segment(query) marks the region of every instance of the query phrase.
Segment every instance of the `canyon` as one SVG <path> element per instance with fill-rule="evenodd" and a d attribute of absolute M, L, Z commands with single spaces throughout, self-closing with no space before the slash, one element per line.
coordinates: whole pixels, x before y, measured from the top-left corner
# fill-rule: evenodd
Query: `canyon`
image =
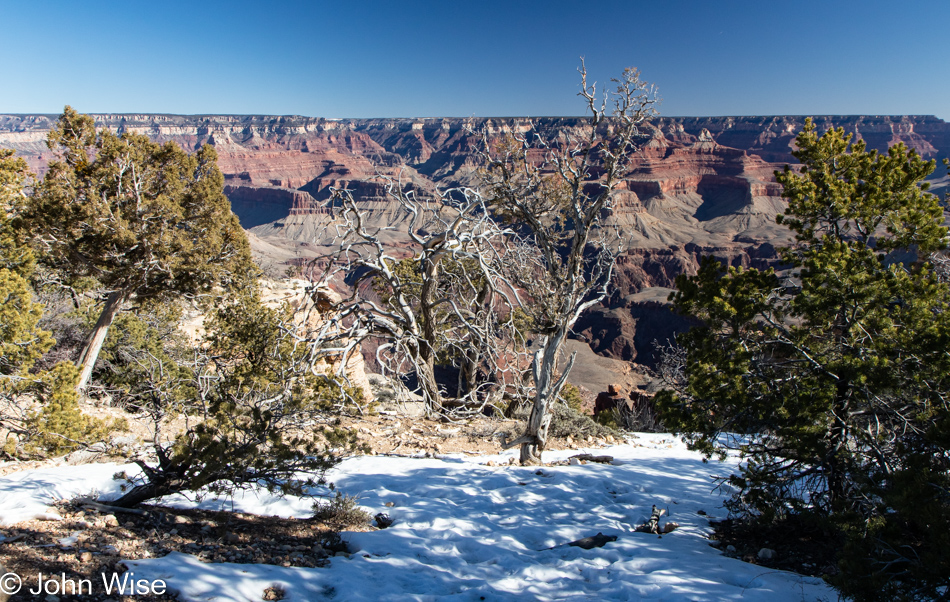
<path fill-rule="evenodd" d="M 785 205 L 773 172 L 793 163 L 794 138 L 805 122 L 804 116 L 659 117 L 641 127 L 640 150 L 631 157 L 629 172 L 617 190 L 604 224 L 621 235 L 626 249 L 618 259 L 612 295 L 577 322 L 576 336 L 598 354 L 616 360 L 654 366 L 657 356 L 653 341 L 663 342 L 692 324 L 671 311 L 666 298 L 678 274 L 694 272 L 703 256 L 712 255 L 731 265 L 763 267 L 777 264 L 777 249 L 791 242 L 788 231 L 774 221 Z M 552 142 L 585 125 L 582 117 L 517 118 L 329 119 L 294 116 L 161 115 L 95 114 L 97 125 L 119 132 L 140 132 L 159 142 L 173 141 L 190 150 L 209 143 L 216 148 L 228 198 L 251 239 L 256 259 L 270 275 L 281 275 L 319 255 L 331 242 L 326 228 L 333 216 L 326 202 L 333 188 L 348 187 L 373 224 L 392 227 L 390 244 L 407 245 L 407 239 L 399 236 L 402 217 L 397 203 L 386 195 L 387 182 L 394 182 L 428 196 L 440 189 L 476 185 L 478 133 L 520 133 Z M 901 142 L 925 158 L 940 160 L 950 155 L 950 124 L 933 116 L 813 116 L 818 129 L 842 128 L 878 151 Z M 40 175 L 52 155 L 44 143 L 57 115 L 0 115 L 0 148 L 12 148 Z M 949 182 L 940 164 L 932 177 L 931 191 L 943 195 Z"/>

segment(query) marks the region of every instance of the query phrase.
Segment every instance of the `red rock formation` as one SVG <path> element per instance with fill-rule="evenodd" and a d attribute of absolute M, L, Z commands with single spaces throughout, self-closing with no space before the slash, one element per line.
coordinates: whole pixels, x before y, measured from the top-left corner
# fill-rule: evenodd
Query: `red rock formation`
<path fill-rule="evenodd" d="M 606 392 L 602 392 L 598 394 L 594 404 L 593 415 L 596 416 L 600 413 L 606 411 L 610 411 L 618 407 L 619 403 L 627 400 L 622 393 L 619 386 L 615 384 L 611 384 Z"/>
<path fill-rule="evenodd" d="M 776 247 L 789 243 L 788 231 L 774 223 L 785 206 L 772 172 L 793 161 L 790 153 L 804 117 L 766 117 L 659 118 L 644 128 L 641 151 L 631 158 L 629 176 L 621 183 L 604 222 L 622 237 L 628 250 L 619 258 L 612 297 L 579 322 L 578 329 L 600 353 L 621 359 L 652 363 L 652 338 L 664 339 L 689 325 L 669 311 L 662 299 L 630 301 L 631 295 L 649 287 L 672 287 L 678 274 L 695 272 L 703 255 L 714 255 L 730 265 L 764 267 L 777 261 Z M 190 149 L 206 143 L 216 146 L 227 184 L 226 192 L 246 228 L 254 228 L 259 254 L 270 253 L 272 268 L 277 272 L 314 254 L 303 245 L 320 245 L 319 234 L 330 218 L 330 210 L 322 205 L 333 188 L 350 187 L 376 226 L 391 226 L 400 218 L 397 206 L 386 196 L 386 176 L 424 196 L 441 187 L 473 184 L 477 139 L 470 134 L 469 126 L 495 135 L 510 132 L 538 135 L 555 145 L 583 123 L 579 118 L 405 119 L 331 120 L 291 116 L 93 115 L 101 127 L 145 133 L 157 141 L 172 140 Z M 950 156 L 950 124 L 931 116 L 817 116 L 815 120 L 819 130 L 840 126 L 879 150 L 901 141 L 927 158 Z M 32 169 L 41 172 L 52 156 L 44 143 L 56 115 L 0 115 L 0 148 L 13 148 L 26 159 Z M 404 244 L 392 230 L 392 244 Z"/>

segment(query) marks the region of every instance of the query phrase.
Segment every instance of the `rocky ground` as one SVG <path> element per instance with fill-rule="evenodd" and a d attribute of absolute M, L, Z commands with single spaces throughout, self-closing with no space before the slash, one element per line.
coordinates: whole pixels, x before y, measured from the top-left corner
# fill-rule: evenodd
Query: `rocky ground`
<path fill-rule="evenodd" d="M 140 514 L 85 507 L 78 503 L 65 502 L 56 509 L 64 520 L 54 521 L 30 520 L 0 530 L 0 557 L 6 570 L 24 577 L 23 588 L 11 601 L 36 599 L 28 590 L 37 590 L 37 575 L 58 577 L 63 574 L 73 580 L 88 579 L 93 583 L 93 595 L 41 595 L 49 602 L 60 600 L 109 600 L 125 602 L 141 600 L 142 596 L 109 596 L 103 590 L 101 577 L 125 572 L 120 559 L 138 559 L 163 556 L 171 552 L 181 552 L 194 555 L 206 562 L 232 562 L 304 567 L 324 566 L 329 555 L 348 553 L 336 529 L 320 521 L 263 517 L 238 513 L 171 509 L 143 505 Z M 343 526 L 348 530 L 365 530 L 373 528 L 364 522 Z M 176 600 L 168 594 L 147 598 L 153 600 Z"/>
<path fill-rule="evenodd" d="M 837 574 L 837 558 L 841 543 L 819 525 L 799 523 L 792 518 L 782 523 L 766 524 L 730 519 L 713 524 L 715 531 L 713 545 L 720 548 L 725 555 L 770 568 L 790 571 L 805 575 L 818 577 Z"/>

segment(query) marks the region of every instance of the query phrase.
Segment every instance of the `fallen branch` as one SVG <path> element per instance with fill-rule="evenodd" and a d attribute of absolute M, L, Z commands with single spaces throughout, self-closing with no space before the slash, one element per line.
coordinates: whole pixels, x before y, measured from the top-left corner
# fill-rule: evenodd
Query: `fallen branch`
<path fill-rule="evenodd" d="M 656 534 L 660 533 L 659 521 L 661 517 L 666 511 L 659 509 L 653 504 L 651 517 L 648 522 L 642 524 L 634 530 L 638 532 L 644 532 Z"/>
<path fill-rule="evenodd" d="M 74 503 L 79 506 L 92 508 L 104 512 L 116 513 L 116 512 L 140 515 L 146 515 L 149 513 L 143 510 L 132 508 L 125 508 L 103 504 L 87 499 L 74 500 Z"/>
<path fill-rule="evenodd" d="M 577 459 L 581 461 L 595 462 L 599 463 L 610 464 L 614 460 L 613 456 L 606 455 L 596 456 L 589 454 L 586 453 L 573 456 L 569 459 Z"/>

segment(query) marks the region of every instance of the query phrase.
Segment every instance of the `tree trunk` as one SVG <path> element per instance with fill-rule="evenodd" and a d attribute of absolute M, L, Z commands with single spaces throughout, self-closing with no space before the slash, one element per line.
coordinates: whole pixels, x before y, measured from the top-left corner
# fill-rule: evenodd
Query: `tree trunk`
<path fill-rule="evenodd" d="M 477 378 L 478 368 L 482 356 L 480 347 L 469 344 L 469 348 L 463 353 L 459 375 L 458 396 L 462 397 L 470 393 L 475 390 Z M 490 292 L 490 287 L 487 278 L 475 300 L 474 312 L 481 312 Z"/>
<path fill-rule="evenodd" d="M 176 492 L 167 484 L 147 483 L 134 487 L 117 500 L 109 502 L 109 504 L 120 508 L 133 508 L 146 501 Z"/>
<path fill-rule="evenodd" d="M 427 412 L 441 412 L 441 398 L 435 378 L 434 368 L 436 333 L 436 318 L 433 306 L 437 289 L 437 282 L 439 270 L 440 255 L 428 257 L 425 264 L 420 294 L 420 319 L 423 337 L 418 354 L 421 365 L 417 365 L 417 375 L 427 404 L 432 406 L 427 408 Z"/>
<path fill-rule="evenodd" d="M 536 390 L 535 399 L 524 436 L 530 440 L 521 444 L 520 453 L 520 461 L 522 465 L 537 464 L 541 463 L 541 452 L 545 447 L 550 419 L 550 406 L 556 399 L 566 381 L 575 359 L 575 354 L 572 354 L 560 377 L 554 380 L 554 376 L 557 366 L 557 357 L 567 332 L 565 328 L 545 338 L 541 348 L 535 353 L 532 365 Z"/>
<path fill-rule="evenodd" d="M 110 294 L 107 299 L 97 322 L 89 336 L 85 347 L 77 363 L 77 367 L 81 367 L 81 374 L 76 386 L 77 392 L 82 393 L 86 388 L 90 379 L 94 366 L 111 325 L 122 304 L 129 299 L 129 292 L 119 290 Z"/>
<path fill-rule="evenodd" d="M 431 356 L 418 363 L 416 367 L 417 378 L 422 391 L 423 396 L 427 405 L 426 409 L 427 413 L 438 413 L 442 411 L 441 397 L 435 377 L 434 370 L 434 362 Z"/>
<path fill-rule="evenodd" d="M 481 357 L 477 349 L 470 347 L 464 352 L 460 362 L 461 364 L 459 373 L 458 384 L 458 397 L 463 397 L 474 391 L 476 385 L 478 365 Z"/>
<path fill-rule="evenodd" d="M 832 407 L 832 424 L 830 425 L 828 455 L 826 459 L 827 479 L 827 484 L 829 495 L 829 504 L 831 511 L 838 511 L 840 501 L 848 498 L 845 493 L 846 481 L 846 462 L 843 456 L 846 452 L 849 436 L 847 423 L 844 419 L 849 410 L 849 405 L 847 400 L 850 387 L 850 379 L 842 379 L 837 386 L 837 395 Z"/>

